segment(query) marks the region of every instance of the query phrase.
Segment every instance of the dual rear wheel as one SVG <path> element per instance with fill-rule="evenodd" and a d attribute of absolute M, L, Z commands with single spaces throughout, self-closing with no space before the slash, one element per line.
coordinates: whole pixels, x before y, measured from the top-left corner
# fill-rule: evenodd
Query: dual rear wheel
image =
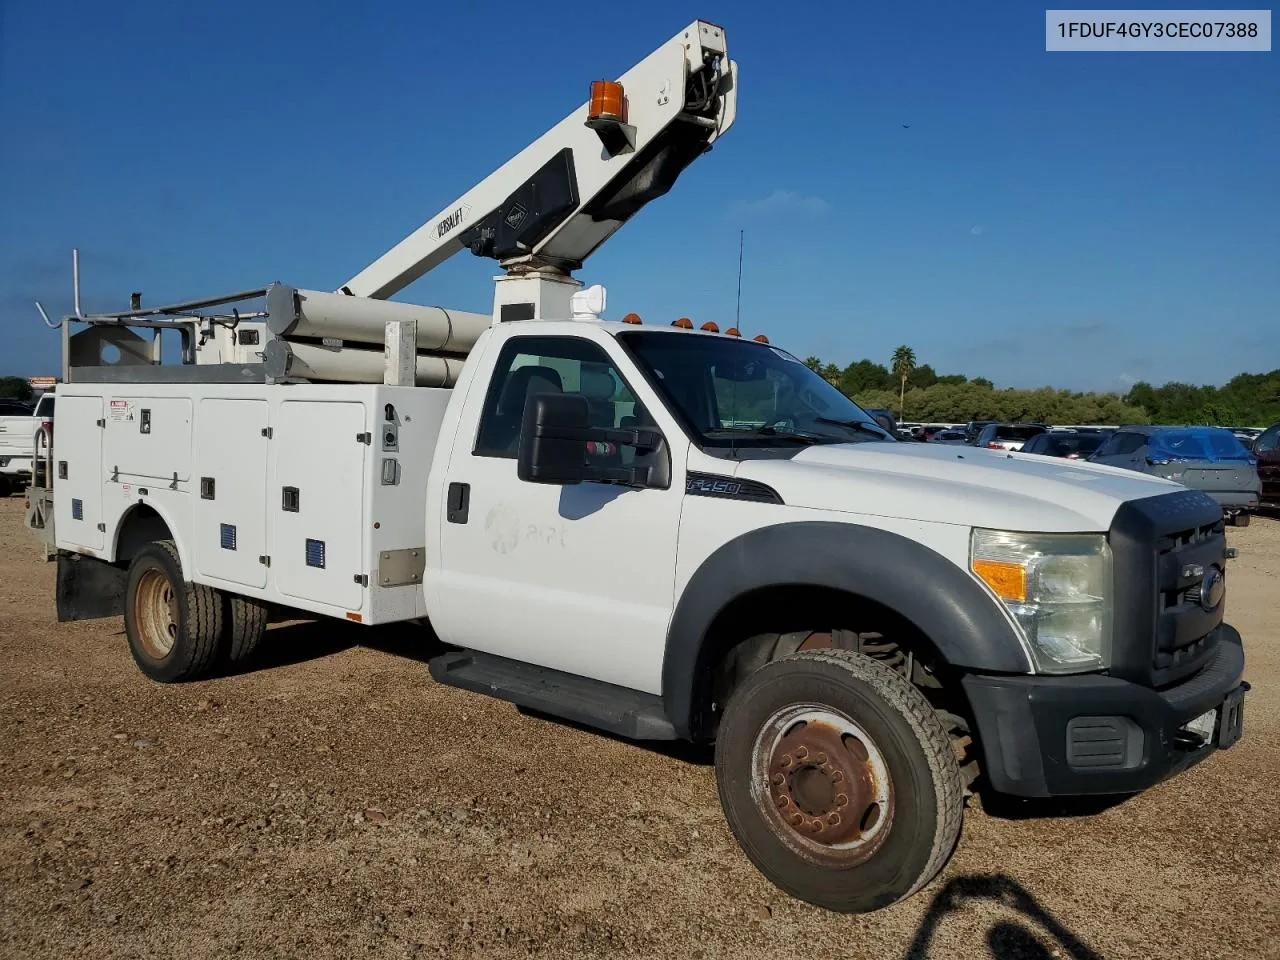
<path fill-rule="evenodd" d="M 238 663 L 248 658 L 262 639 L 269 618 L 266 605 L 250 598 L 232 595 L 184 579 L 178 552 L 171 539 L 147 543 L 134 554 L 127 574 L 124 617 L 131 654 L 141 671 L 158 682 L 179 682 L 199 679 L 212 673 L 221 663 Z"/>

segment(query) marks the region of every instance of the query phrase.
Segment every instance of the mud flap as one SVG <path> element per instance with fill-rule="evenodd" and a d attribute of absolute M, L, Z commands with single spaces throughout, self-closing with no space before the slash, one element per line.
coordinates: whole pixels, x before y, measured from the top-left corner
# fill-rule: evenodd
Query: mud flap
<path fill-rule="evenodd" d="M 57 617 L 59 622 L 106 618 L 123 614 L 127 571 L 101 560 L 76 554 L 59 553 L 57 560 L 56 595 Z"/>

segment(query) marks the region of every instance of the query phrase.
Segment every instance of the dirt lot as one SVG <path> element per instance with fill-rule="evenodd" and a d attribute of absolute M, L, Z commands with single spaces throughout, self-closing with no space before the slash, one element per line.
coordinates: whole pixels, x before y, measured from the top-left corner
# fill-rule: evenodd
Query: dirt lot
<path fill-rule="evenodd" d="M 943 877 L 906 903 L 860 919 L 830 915 L 780 896 L 740 855 L 723 822 L 705 755 L 656 753 L 525 715 L 507 705 L 431 683 L 416 633 L 369 633 L 340 623 L 277 625 L 256 670 L 207 682 L 167 687 L 146 681 L 129 658 L 120 620 L 60 625 L 53 620 L 52 565 L 42 563 L 21 521 L 21 499 L 0 500 L 0 957 L 624 956 L 697 958 L 1096 957 L 1280 957 L 1280 632 L 1274 600 L 1280 571 L 1280 521 L 1262 520 L 1229 535 L 1242 554 L 1232 567 L 1229 616 L 1247 638 L 1250 682 L 1244 741 L 1184 776 L 1110 810 L 1082 818 L 997 819 L 971 808 L 959 850 Z"/>

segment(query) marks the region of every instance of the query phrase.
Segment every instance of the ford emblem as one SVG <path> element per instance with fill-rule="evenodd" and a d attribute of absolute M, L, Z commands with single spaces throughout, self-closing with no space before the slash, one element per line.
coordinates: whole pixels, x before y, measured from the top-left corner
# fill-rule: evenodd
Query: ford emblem
<path fill-rule="evenodd" d="M 1225 577 L 1223 571 L 1218 566 L 1211 566 L 1204 575 L 1200 588 L 1200 604 L 1204 610 L 1211 611 L 1217 608 L 1222 601 L 1225 593 Z"/>

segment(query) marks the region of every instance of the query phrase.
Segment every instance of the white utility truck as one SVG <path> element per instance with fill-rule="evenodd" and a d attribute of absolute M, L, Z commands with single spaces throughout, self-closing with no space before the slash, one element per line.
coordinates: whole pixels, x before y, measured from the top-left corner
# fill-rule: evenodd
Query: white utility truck
<path fill-rule="evenodd" d="M 1234 743 L 1242 729 L 1242 639 L 1223 619 L 1226 549 L 1220 508 L 1204 494 L 1132 472 L 1001 451 L 901 443 L 785 349 L 709 325 L 603 321 L 605 292 L 572 279 L 586 257 L 726 132 L 734 121 L 737 79 L 721 27 L 696 21 L 615 81 L 596 81 L 588 102 L 333 293 L 274 285 L 202 301 L 63 319 L 64 365 L 56 433 L 29 516 L 57 563 L 57 609 L 62 620 L 123 615 L 132 654 L 146 675 L 163 682 L 197 679 L 252 652 L 278 607 L 371 625 L 418 620 L 446 645 L 429 665 L 435 680 L 638 740 L 714 741 L 719 796 L 731 828 L 749 859 L 786 893 L 837 911 L 872 911 L 916 892 L 942 868 L 957 844 L 968 784 L 1021 798 L 1137 792 Z M 490 317 L 385 300 L 463 247 L 501 263 Z M 155 339 L 177 330 L 183 363 L 165 364 Z"/>

